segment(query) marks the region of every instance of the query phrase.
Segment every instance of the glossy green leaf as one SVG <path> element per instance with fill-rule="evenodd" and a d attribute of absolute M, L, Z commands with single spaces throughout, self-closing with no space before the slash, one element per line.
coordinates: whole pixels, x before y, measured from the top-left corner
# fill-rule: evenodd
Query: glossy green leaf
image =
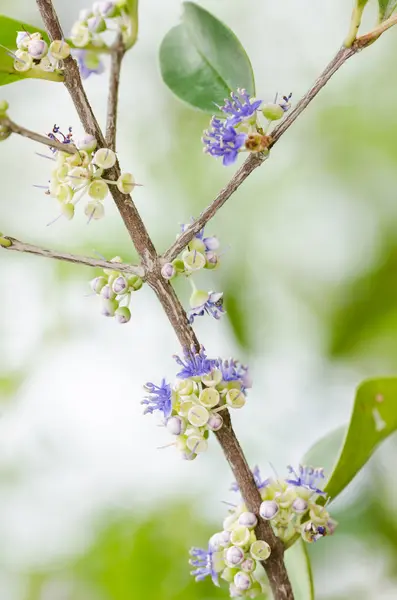
<path fill-rule="evenodd" d="M 389 18 L 396 9 L 397 7 L 397 0 L 378 0 L 379 8 L 379 21 L 383 21 Z"/>
<path fill-rule="evenodd" d="M 370 458 L 378 445 L 397 429 L 397 378 L 381 378 L 364 381 L 358 388 L 349 425 L 337 429 L 315 444 L 304 457 L 304 462 L 317 466 L 330 467 L 331 472 L 324 489 L 332 499 L 336 498 L 347 486 Z M 333 468 L 329 466 L 333 464 Z"/>
<path fill-rule="evenodd" d="M 30 33 L 40 32 L 44 39 L 49 43 L 49 39 L 45 31 L 35 26 L 30 25 L 0 14 L 0 86 L 24 79 L 29 78 L 36 78 L 54 81 L 63 81 L 63 76 L 58 73 L 45 72 L 39 69 L 30 69 L 28 72 L 22 73 L 15 71 L 13 66 L 14 62 L 13 58 L 8 55 L 8 51 L 15 51 L 16 47 L 16 40 L 17 32 L 25 30 Z"/>
<path fill-rule="evenodd" d="M 255 86 L 251 63 L 243 47 L 233 32 L 226 26 L 207 11 L 192 2 L 185 2 L 182 23 L 169 31 L 162 42 L 160 50 L 160 66 L 163 80 L 175 95 L 195 108 L 214 114 L 218 112 L 215 105 L 222 105 L 227 96 L 238 88 L 244 88 L 254 96 Z"/>
<path fill-rule="evenodd" d="M 295 600 L 314 600 L 314 588 L 310 560 L 308 555 L 306 545 L 300 538 L 285 554 L 285 561 L 287 569 L 292 586 Z"/>

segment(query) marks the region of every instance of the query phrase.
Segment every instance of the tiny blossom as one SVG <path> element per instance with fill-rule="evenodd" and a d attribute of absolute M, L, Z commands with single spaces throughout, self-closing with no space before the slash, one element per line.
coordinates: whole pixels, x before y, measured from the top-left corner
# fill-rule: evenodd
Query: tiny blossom
<path fill-rule="evenodd" d="M 171 386 L 167 384 L 165 379 L 162 379 L 160 387 L 150 382 L 145 385 L 145 389 L 150 393 L 141 403 L 148 407 L 144 410 L 144 414 L 150 414 L 157 410 L 161 411 L 166 419 L 171 415 L 172 409 L 172 399 Z"/>
<path fill-rule="evenodd" d="M 259 491 L 260 490 L 266 487 L 270 481 L 270 479 L 263 480 L 261 476 L 259 467 L 257 465 L 253 468 L 252 472 L 254 479 L 256 485 Z M 235 492 L 239 492 L 239 487 L 236 481 L 231 485 L 230 490 Z"/>
<path fill-rule="evenodd" d="M 210 124 L 211 128 L 205 131 L 202 140 L 204 144 L 204 151 L 214 157 L 222 157 L 223 166 L 228 166 L 232 164 L 236 161 L 239 151 L 244 145 L 247 138 L 247 133 L 239 133 L 231 126 L 226 125 L 225 122 L 215 117 L 213 117 Z"/>
<path fill-rule="evenodd" d="M 299 473 L 298 475 L 290 464 L 287 468 L 289 472 L 294 475 L 295 479 L 286 479 L 286 482 L 291 485 L 300 487 L 305 488 L 315 493 L 322 495 L 327 495 L 322 490 L 317 487 L 317 481 L 324 479 L 323 469 L 313 469 L 313 467 L 299 465 Z"/>
<path fill-rule="evenodd" d="M 209 292 L 207 295 L 207 300 L 200 305 L 193 308 L 189 310 L 188 314 L 190 323 L 194 322 L 195 317 L 199 316 L 203 316 L 204 314 L 208 314 L 214 318 L 219 320 L 224 313 L 225 315 L 225 311 L 223 307 L 223 293 Z"/>
<path fill-rule="evenodd" d="M 279 105 L 285 113 L 286 112 L 290 109 L 291 105 L 290 100 L 292 96 L 292 93 L 291 93 L 287 96 L 283 96 L 282 100 L 279 104 Z"/>
<path fill-rule="evenodd" d="M 82 79 L 85 80 L 93 74 L 100 75 L 105 71 L 105 66 L 96 52 L 86 50 L 82 50 L 73 49 L 73 55 L 77 60 L 78 65 Z"/>
<path fill-rule="evenodd" d="M 209 544 L 208 550 L 203 549 L 194 547 L 190 551 L 191 558 L 189 562 L 192 566 L 197 567 L 190 573 L 195 577 L 196 581 L 204 580 L 207 576 L 211 576 L 213 583 L 217 586 L 219 586 L 218 573 L 214 570 L 213 557 L 214 551 Z"/>
<path fill-rule="evenodd" d="M 48 137 L 63 144 L 67 145 L 73 143 L 73 138 L 72 127 L 69 127 L 68 132 L 66 135 L 60 131 L 60 127 L 56 125 L 54 125 L 52 132 L 48 133 Z M 57 153 L 57 149 L 53 148 L 51 148 L 52 153 Z"/>
<path fill-rule="evenodd" d="M 209 373 L 214 366 L 216 361 L 208 358 L 202 345 L 198 353 L 193 346 L 190 350 L 186 349 L 183 350 L 183 360 L 179 357 L 175 355 L 174 357 L 176 361 L 183 369 L 177 374 L 177 378 L 184 379 L 194 377 L 200 377 Z"/>
<path fill-rule="evenodd" d="M 231 99 L 225 99 L 225 105 L 219 108 L 227 115 L 226 126 L 234 126 L 251 117 L 256 114 L 256 112 L 260 107 L 262 103 L 262 100 L 254 100 L 251 104 L 251 98 L 245 89 L 238 89 L 237 94 L 233 93 L 230 93 Z"/>

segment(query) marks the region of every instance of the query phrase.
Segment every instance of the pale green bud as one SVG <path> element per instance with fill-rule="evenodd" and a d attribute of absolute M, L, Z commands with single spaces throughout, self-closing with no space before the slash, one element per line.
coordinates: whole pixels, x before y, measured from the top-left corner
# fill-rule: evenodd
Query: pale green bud
<path fill-rule="evenodd" d="M 105 199 L 108 194 L 109 190 L 107 183 L 100 179 L 96 179 L 89 185 L 88 190 L 88 195 L 95 200 L 102 201 Z"/>
<path fill-rule="evenodd" d="M 73 26 L 71 34 L 71 38 L 73 42 L 76 47 L 81 48 L 85 46 L 90 42 L 91 36 L 87 26 L 77 21 Z M 50 47 L 50 51 L 52 54 L 51 47 Z"/>
<path fill-rule="evenodd" d="M 252 580 L 249 574 L 241 571 L 235 575 L 234 580 L 234 584 L 239 591 L 245 591 L 251 588 L 252 582 Z"/>
<path fill-rule="evenodd" d="M 67 164 L 63 164 L 63 165 L 54 171 L 53 174 L 58 181 L 63 183 L 66 179 L 69 173 L 69 168 Z"/>
<path fill-rule="evenodd" d="M 329 514 L 327 510 L 323 506 L 312 503 L 310 507 L 310 513 L 309 511 L 310 519 L 317 525 L 326 525 L 329 519 Z"/>
<path fill-rule="evenodd" d="M 115 299 L 111 300 L 107 300 L 105 299 L 103 300 L 102 311 L 102 315 L 109 317 L 114 317 L 115 313 L 118 308 L 118 303 Z"/>
<path fill-rule="evenodd" d="M 166 427 L 169 432 L 173 435 L 180 435 L 185 433 L 186 429 L 186 420 L 178 416 L 172 416 L 167 420 Z"/>
<path fill-rule="evenodd" d="M 256 540 L 250 547 L 250 553 L 253 559 L 261 561 L 267 560 L 271 553 L 271 549 L 268 543 L 262 540 Z"/>
<path fill-rule="evenodd" d="M 33 39 L 29 41 L 27 49 L 28 53 L 32 56 L 33 59 L 38 60 L 42 59 L 43 57 L 47 55 L 48 50 L 48 46 L 46 42 L 42 39 L 37 40 Z"/>
<path fill-rule="evenodd" d="M 76 186 L 80 185 L 81 181 L 88 180 L 90 176 L 88 172 L 85 168 L 80 166 L 77 166 L 69 170 L 68 177 L 72 184 Z"/>
<path fill-rule="evenodd" d="M 214 387 L 222 382 L 222 374 L 220 370 L 218 369 L 213 369 L 209 374 L 205 375 L 204 374 L 201 378 L 202 383 L 208 387 Z"/>
<path fill-rule="evenodd" d="M 216 406 L 220 401 L 220 397 L 219 393 L 216 389 L 212 388 L 206 388 L 199 394 L 199 400 L 200 404 L 207 408 L 212 408 Z"/>
<path fill-rule="evenodd" d="M 243 562 L 244 558 L 244 551 L 240 547 L 236 546 L 231 546 L 225 550 L 224 557 L 226 565 L 231 569 L 238 566 Z"/>
<path fill-rule="evenodd" d="M 56 197 L 60 203 L 68 203 L 72 199 L 74 194 L 72 189 L 69 185 L 65 184 L 62 184 L 57 187 Z"/>
<path fill-rule="evenodd" d="M 238 569 L 227 567 L 222 571 L 221 578 L 227 582 L 229 583 L 233 582 L 234 578 L 234 577 L 238 571 Z"/>
<path fill-rule="evenodd" d="M 244 571 L 249 573 L 254 571 L 256 568 L 256 561 L 251 558 L 246 558 L 241 564 L 241 569 Z"/>
<path fill-rule="evenodd" d="M 7 101 L 3 100 L 1 101 L 0 102 L 0 116 L 5 116 L 6 113 L 9 107 L 9 103 Z"/>
<path fill-rule="evenodd" d="M 193 393 L 195 389 L 193 380 L 188 379 L 184 379 L 186 380 L 178 380 L 176 384 L 175 385 L 175 391 L 181 395 L 182 396 L 189 396 Z"/>
<path fill-rule="evenodd" d="M 54 40 L 50 45 L 49 49 L 49 53 L 57 60 L 63 60 L 70 56 L 70 46 L 63 40 Z M 76 47 L 77 45 L 76 41 L 75 43 Z"/>
<path fill-rule="evenodd" d="M 130 321 L 131 317 L 131 313 L 128 307 L 124 306 L 123 307 L 119 307 L 115 312 L 115 316 L 118 323 L 123 324 L 124 324 Z"/>
<path fill-rule="evenodd" d="M 124 276 L 118 276 L 112 283 L 112 288 L 114 292 L 118 295 L 122 295 L 127 293 L 128 291 L 128 283 Z"/>
<path fill-rule="evenodd" d="M 219 265 L 219 257 L 216 252 L 210 251 L 205 253 L 206 261 L 205 269 L 211 270 L 216 269 Z"/>
<path fill-rule="evenodd" d="M 190 435 L 187 439 L 187 440 L 186 444 L 189 449 L 190 450 L 196 454 L 198 454 L 202 453 L 206 451 L 208 447 L 208 443 L 207 442 L 202 436 L 197 435 L 193 434 L 195 435 Z"/>
<path fill-rule="evenodd" d="M 165 263 L 162 267 L 161 272 L 162 276 L 166 279 L 169 280 L 176 276 L 176 269 L 174 265 L 170 263 Z"/>
<path fill-rule="evenodd" d="M 178 414 L 183 417 L 188 417 L 189 412 L 195 405 L 195 403 L 191 401 L 187 400 L 182 402 L 181 402 L 178 409 Z"/>
<path fill-rule="evenodd" d="M 218 413 L 215 413 L 211 414 L 207 423 L 207 426 L 209 430 L 213 431 L 217 431 L 221 429 L 223 425 L 223 420 L 222 416 Z"/>
<path fill-rule="evenodd" d="M 100 293 L 103 298 L 107 300 L 110 300 L 115 299 L 116 295 L 109 284 L 107 284 L 101 289 Z"/>
<path fill-rule="evenodd" d="M 201 269 L 206 265 L 206 260 L 204 255 L 197 251 L 185 251 L 182 255 L 182 259 L 186 270 L 191 271 L 196 271 Z"/>
<path fill-rule="evenodd" d="M 10 247 L 12 244 L 12 242 L 8 239 L 4 237 L 2 233 L 0 233 L 0 246 L 6 248 Z"/>
<path fill-rule="evenodd" d="M 225 398 L 226 402 L 230 407 L 235 408 L 240 408 L 244 406 L 246 402 L 246 400 L 245 396 L 241 390 L 236 389 L 232 389 L 227 392 L 227 393 Z"/>
<path fill-rule="evenodd" d="M 103 218 L 104 214 L 104 207 L 102 203 L 100 202 L 95 202 L 94 201 L 87 203 L 87 204 L 85 208 L 85 215 L 91 219 L 99 220 L 99 219 Z"/>
<path fill-rule="evenodd" d="M 209 297 L 209 293 L 202 290 L 195 290 L 192 294 L 189 301 L 191 308 L 196 308 L 204 304 L 208 301 Z"/>
<path fill-rule="evenodd" d="M 97 143 L 97 142 L 94 136 L 89 134 L 85 134 L 82 138 L 77 141 L 76 145 L 79 150 L 83 150 L 89 153 L 91 153 L 96 149 Z"/>
<path fill-rule="evenodd" d="M 72 155 L 67 155 L 67 158 L 64 160 L 72 167 L 80 167 L 82 168 L 88 166 L 89 162 L 89 156 L 87 152 L 79 149 L 79 152 L 76 153 Z M 89 177 L 88 172 L 84 169 L 87 178 Z"/>
<path fill-rule="evenodd" d="M 19 72 L 25 72 L 31 69 L 33 65 L 33 59 L 27 51 L 17 50 L 15 53 L 16 58 L 14 61 L 14 69 Z"/>
<path fill-rule="evenodd" d="M 102 148 L 97 150 L 93 158 L 93 162 L 99 167 L 105 169 L 110 169 L 115 165 L 116 161 L 116 154 L 110 149 L 106 148 Z"/>
<path fill-rule="evenodd" d="M 103 288 L 107 283 L 107 279 L 102 276 L 101 276 L 94 278 L 90 283 L 91 289 L 97 294 L 99 294 Z"/>
<path fill-rule="evenodd" d="M 138 291 L 143 285 L 143 281 L 140 277 L 136 275 L 132 275 L 132 276 L 128 278 L 129 287 L 134 291 Z"/>
<path fill-rule="evenodd" d="M 105 20 L 103 18 L 96 16 L 95 16 L 88 19 L 87 23 L 89 31 L 95 33 L 103 33 L 107 28 Z"/>
<path fill-rule="evenodd" d="M 206 408 L 202 406 L 198 405 L 194 405 L 189 411 L 187 416 L 189 421 L 192 425 L 196 427 L 200 427 L 206 424 L 209 418 L 209 414 Z"/>
<path fill-rule="evenodd" d="M 48 55 L 41 59 L 39 65 L 38 65 L 41 70 L 47 72 L 52 72 L 54 71 L 54 67 L 49 58 Z"/>
<path fill-rule="evenodd" d="M 134 188 L 135 186 L 135 181 L 133 175 L 129 173 L 122 173 L 118 179 L 117 182 L 117 187 L 121 193 L 126 194 L 130 194 Z"/>
<path fill-rule="evenodd" d="M 248 528 L 240 525 L 231 531 L 231 536 L 230 540 L 232 544 L 236 546 L 243 547 L 249 543 L 250 539 L 250 532 Z"/>
<path fill-rule="evenodd" d="M 262 111 L 263 114 L 265 118 L 272 121 L 281 119 L 284 115 L 285 114 L 283 109 L 280 105 L 273 103 L 268 103 L 263 106 Z"/>
<path fill-rule="evenodd" d="M 195 237 L 189 242 L 188 247 L 190 251 L 196 250 L 202 254 L 205 254 L 206 248 L 204 242 L 200 239 Z"/>
<path fill-rule="evenodd" d="M 66 203 L 62 203 L 61 208 L 62 215 L 69 220 L 72 220 L 74 216 L 75 212 L 75 207 L 73 203 L 69 202 L 64 202 Z"/>
<path fill-rule="evenodd" d="M 258 521 L 256 516 L 254 513 L 250 512 L 243 512 L 239 517 L 238 522 L 240 526 L 243 526 L 249 529 L 254 529 L 256 526 Z"/>
<path fill-rule="evenodd" d="M 27 50 L 28 43 L 31 41 L 31 34 L 25 31 L 21 31 L 17 32 L 16 44 L 18 49 L 23 50 Z"/>
<path fill-rule="evenodd" d="M 185 265 L 183 261 L 180 259 L 175 259 L 173 262 L 172 260 L 172 264 L 175 268 L 178 274 L 179 273 L 183 273 L 185 269 Z"/>

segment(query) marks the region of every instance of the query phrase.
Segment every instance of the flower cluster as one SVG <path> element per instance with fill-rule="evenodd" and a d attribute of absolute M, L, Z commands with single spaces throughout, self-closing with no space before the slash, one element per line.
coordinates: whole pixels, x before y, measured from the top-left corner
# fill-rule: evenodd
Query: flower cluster
<path fill-rule="evenodd" d="M 271 141 L 258 121 L 258 113 L 260 109 L 268 122 L 267 128 L 271 121 L 280 119 L 289 108 L 291 95 L 283 97 L 282 102 L 277 104 L 277 100 L 271 104 L 263 104 L 262 100 L 252 99 L 245 89 L 238 89 L 236 94 L 231 92 L 231 99 L 226 99 L 224 105 L 218 109 L 225 114 L 224 118 L 212 117 L 209 129 L 205 131 L 202 140 L 204 144 L 204 151 L 212 156 L 222 158 L 223 165 L 228 166 L 235 162 L 239 153 L 243 151 L 262 152 L 268 149 Z"/>
<path fill-rule="evenodd" d="M 219 266 L 220 260 L 219 248 L 220 244 L 216 236 L 205 237 L 205 232 L 203 227 L 193 238 L 179 258 L 175 259 L 172 263 L 166 263 L 162 269 L 162 276 L 167 279 L 172 279 L 178 276 L 183 276 L 188 277 L 193 289 L 190 299 L 190 305 L 191 309 L 188 314 L 190 322 L 193 323 L 195 317 L 208 314 L 218 320 L 225 312 L 223 305 L 223 294 L 219 292 L 198 290 L 193 282 L 193 275 L 204 269 L 211 270 L 215 269 Z M 182 233 L 187 229 L 188 225 L 185 224 L 181 226 Z"/>
<path fill-rule="evenodd" d="M 221 429 L 223 422 L 221 411 L 228 408 L 242 408 L 246 401 L 246 390 L 250 385 L 248 369 L 235 360 L 209 359 L 203 347 L 197 352 L 192 346 L 191 350 L 185 350 L 182 358 L 175 356 L 175 360 L 181 369 L 177 374 L 175 383 L 172 387 L 164 378 L 159 386 L 148 382 L 144 387 L 148 394 L 142 402 L 145 406 L 144 414 L 160 411 L 163 416 L 163 424 L 175 438 L 174 445 L 179 449 L 186 460 L 193 460 L 198 454 L 207 451 L 209 432 Z"/>
<path fill-rule="evenodd" d="M 212 536 L 209 541 L 208 549 L 192 548 L 190 562 L 195 568 L 192 573 L 199 581 L 210 575 L 215 584 L 219 586 L 219 579 L 223 579 L 230 584 L 230 597 L 244 597 L 253 598 L 267 591 L 266 575 L 261 562 L 267 560 L 271 552 L 269 545 L 264 541 L 257 540 L 254 531 L 258 521 L 258 516 L 248 511 L 243 502 L 231 508 L 223 523 L 223 530 Z M 313 542 L 325 536 L 333 533 L 336 525 L 323 505 L 316 502 L 321 495 L 322 499 L 327 495 L 318 488 L 318 482 L 324 477 L 322 469 L 300 466 L 298 474 L 289 466 L 290 477 L 282 480 L 262 480 L 258 467 L 253 470 L 254 478 L 262 498 L 259 517 L 271 523 L 275 534 L 285 543 L 289 545 L 300 537 L 307 542 Z M 232 491 L 238 490 L 237 484 L 233 484 Z"/>
<path fill-rule="evenodd" d="M 122 173 L 117 181 L 109 180 L 103 177 L 104 171 L 113 167 L 116 162 L 116 154 L 111 150 L 106 148 L 96 149 L 97 143 L 94 137 L 86 134 L 81 140 L 74 141 L 71 127 L 66 135 L 61 132 L 59 127 L 55 125 L 52 131 L 48 136 L 53 139 L 66 145 L 74 144 L 77 149 L 76 153 L 71 154 L 53 149 L 53 157 L 44 156 L 54 161 L 54 166 L 48 186 L 35 186 L 46 189 L 46 194 L 58 200 L 62 215 L 70 220 L 74 217 L 76 204 L 87 194 L 89 199 L 85 207 L 85 213 L 89 220 L 94 219 L 101 219 L 104 215 L 104 206 L 103 202 L 109 193 L 109 185 L 115 185 L 123 194 L 129 194 L 136 185 L 133 176 L 129 173 Z"/>
<path fill-rule="evenodd" d="M 63 69 L 63 62 L 70 54 L 70 46 L 63 40 L 54 40 L 49 46 L 40 33 L 38 32 L 30 34 L 26 31 L 17 32 L 17 37 L 16 39 L 17 51 L 8 53 L 14 58 L 14 69 L 19 72 L 26 72 L 36 68 L 47 72 L 51 72 Z"/>
<path fill-rule="evenodd" d="M 106 0 L 94 2 L 91 9 L 84 9 L 80 11 L 79 18 L 74 24 L 71 31 L 71 38 L 75 46 L 79 48 L 85 48 L 89 46 L 95 47 L 100 50 L 106 47 L 105 42 L 101 34 L 109 32 L 121 34 L 123 43 L 127 45 L 131 37 L 133 25 L 128 10 L 128 4 L 127 0 Z"/>
<path fill-rule="evenodd" d="M 109 269 L 104 269 L 104 275 L 97 277 L 90 282 L 91 288 L 95 294 L 101 296 L 102 302 L 102 315 L 109 317 L 115 317 L 118 322 L 122 324 L 127 323 L 131 317 L 129 306 L 131 298 L 131 293 L 137 291 L 142 287 L 143 283 L 142 279 L 138 276 L 125 273 L 118 271 L 116 267 L 115 270 Z M 122 262 L 121 257 L 114 257 L 110 262 L 115 263 L 115 267 Z"/>

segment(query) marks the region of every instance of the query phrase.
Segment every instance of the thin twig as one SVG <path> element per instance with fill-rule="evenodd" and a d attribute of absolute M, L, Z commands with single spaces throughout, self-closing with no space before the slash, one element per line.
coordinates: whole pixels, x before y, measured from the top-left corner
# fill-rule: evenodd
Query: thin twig
<path fill-rule="evenodd" d="M 0 125 L 4 126 L 14 133 L 30 139 L 34 141 L 45 145 L 51 148 L 70 154 L 74 154 L 78 151 L 75 146 L 71 144 L 64 144 L 58 141 L 48 137 L 42 135 L 20 126 L 15 123 L 5 116 L 4 118 L 0 118 Z"/>
<path fill-rule="evenodd" d="M 110 269 L 136 275 L 144 279 L 145 274 L 144 269 L 140 266 L 121 263 L 115 263 L 110 261 L 55 251 L 22 242 L 14 238 L 7 236 L 2 236 L 2 239 L 11 242 L 11 245 L 7 246 L 3 245 L 0 241 L 0 249 L 6 249 L 6 250 L 32 254 L 67 262 L 84 265 L 96 268 Z"/>
<path fill-rule="evenodd" d="M 107 114 L 106 135 L 106 143 L 108 147 L 115 151 L 116 147 L 117 119 L 118 115 L 118 102 L 119 94 L 120 76 L 122 60 L 125 53 L 125 49 L 123 44 L 121 35 L 119 35 L 114 47 L 114 51 L 111 58 L 111 67 Z"/>
<path fill-rule="evenodd" d="M 189 347 L 193 344 L 198 349 L 199 343 L 189 323 L 185 312 L 172 287 L 161 275 L 161 265 L 151 239 L 131 198 L 118 192 L 116 186 L 112 186 L 112 195 L 146 271 L 147 281 L 158 297 L 171 323 L 182 346 Z M 241 448 L 230 423 L 222 434 L 216 435 L 229 463 L 232 467 L 243 498 L 247 504 L 258 512 L 260 495 Z M 264 564 L 275 600 L 293 600 L 293 593 L 283 559 L 284 549 L 282 543 L 275 535 L 269 522 L 262 521 L 257 530 L 258 537 L 267 541 L 273 550 L 271 557 Z M 105 146 L 105 141 L 84 90 L 76 63 L 71 57 L 65 60 L 65 83 L 86 132 L 95 136 L 100 147 Z M 51 0 L 36 0 L 47 31 L 52 39 L 63 39 L 63 33 Z M 116 180 L 120 172 L 118 164 L 109 172 Z"/>
<path fill-rule="evenodd" d="M 355 43 L 356 47 L 361 48 L 367 47 L 374 41 L 380 37 L 385 31 L 394 26 L 397 25 L 397 13 L 387 19 L 374 29 L 368 33 L 358 38 Z"/>
<path fill-rule="evenodd" d="M 163 256 L 164 262 L 169 262 L 175 259 L 193 238 L 219 210 L 254 170 L 264 162 L 266 157 L 263 153 L 256 154 L 252 153 L 238 170 L 226 186 L 217 196 L 214 200 L 190 226 L 183 232 L 166 252 Z M 328 65 L 320 76 L 296 106 L 274 130 L 270 135 L 272 139 L 270 147 L 274 146 L 275 144 L 305 109 L 313 99 L 326 84 L 332 76 L 344 63 L 349 58 L 355 54 L 356 50 L 352 48 L 342 48 Z"/>

